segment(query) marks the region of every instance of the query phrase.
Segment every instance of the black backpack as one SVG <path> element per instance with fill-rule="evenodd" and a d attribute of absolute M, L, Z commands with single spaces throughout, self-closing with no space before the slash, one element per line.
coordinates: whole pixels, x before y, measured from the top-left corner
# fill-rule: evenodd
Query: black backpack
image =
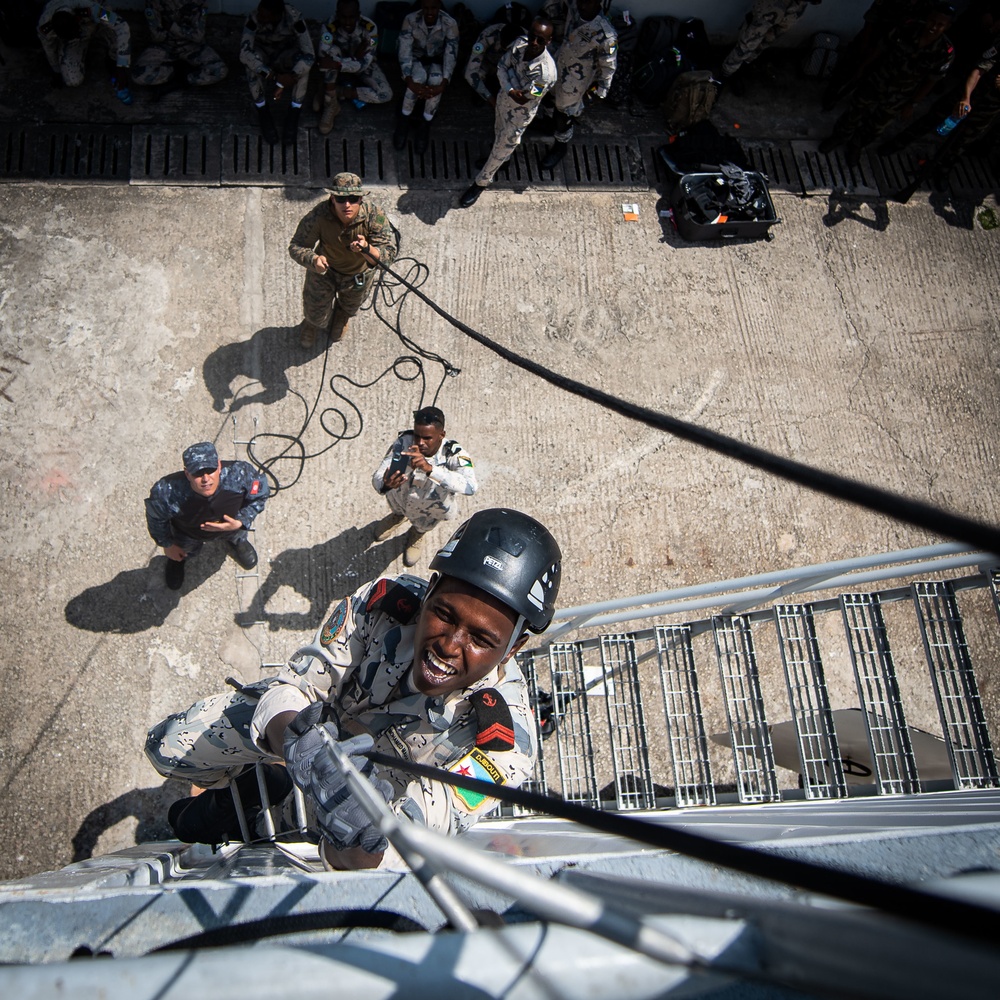
<path fill-rule="evenodd" d="M 684 20 L 677 26 L 674 44 L 683 54 L 689 65 L 688 69 L 707 69 L 711 67 L 712 61 L 712 53 L 704 23 L 700 18 L 689 18 Z"/>
<path fill-rule="evenodd" d="M 614 108 L 631 103 L 632 76 L 635 64 L 634 57 L 640 31 L 638 22 L 630 17 L 627 23 L 623 14 L 611 14 L 609 19 L 616 32 L 618 40 L 616 68 L 605 102 Z"/>
<path fill-rule="evenodd" d="M 642 22 L 632 59 L 631 90 L 638 102 L 654 107 L 663 99 L 675 77 L 689 67 L 682 53 L 676 46 L 679 23 L 677 19 L 669 16 L 650 16 Z"/>

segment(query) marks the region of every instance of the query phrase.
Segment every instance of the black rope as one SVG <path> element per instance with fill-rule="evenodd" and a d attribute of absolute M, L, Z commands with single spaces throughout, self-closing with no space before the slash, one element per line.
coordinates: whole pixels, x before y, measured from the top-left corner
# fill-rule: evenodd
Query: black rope
<path fill-rule="evenodd" d="M 297 390 L 288 390 L 302 401 L 304 414 L 300 427 L 294 432 L 259 432 L 247 444 L 247 457 L 268 479 L 274 494 L 293 487 L 302 476 L 306 462 L 320 456 L 341 443 L 359 437 L 364 429 L 364 418 L 360 407 L 337 386 L 342 383 L 359 390 L 370 388 L 390 374 L 402 382 L 420 381 L 420 396 L 414 410 L 424 407 L 428 391 L 425 361 L 442 367 L 440 378 L 429 405 L 436 405 L 445 381 L 460 374 L 460 370 L 445 358 L 424 348 L 403 332 L 402 313 L 408 295 L 426 281 L 429 271 L 425 265 L 412 258 L 397 258 L 397 262 L 408 263 L 407 278 L 402 278 L 382 265 L 370 299 L 361 310 L 370 311 L 393 332 L 410 354 L 399 356 L 370 382 L 359 382 L 342 373 L 334 373 L 329 380 L 329 387 L 334 396 L 344 404 L 345 410 L 335 404 L 318 411 L 318 422 L 323 431 L 331 440 L 319 450 L 308 452 L 303 438 L 315 418 L 324 389 L 330 356 L 329 343 L 324 354 L 323 367 L 316 395 L 311 406 Z M 286 482 L 276 472 L 282 463 L 294 463 L 294 472 Z M 268 455 L 263 454 L 265 441 L 274 443 L 275 453 Z M 253 382 L 241 387 L 234 396 L 234 402 L 240 393 L 259 383 Z"/>
<path fill-rule="evenodd" d="M 564 390 L 596 403 L 612 411 L 819 492 L 913 524 L 938 534 L 950 537 L 1000 555 L 1000 528 L 937 508 L 929 504 L 773 454 L 762 449 L 625 400 L 557 373 L 499 344 L 451 315 L 406 279 L 384 264 L 379 265 L 416 295 L 447 322 L 505 360 Z"/>
<path fill-rule="evenodd" d="M 276 915 L 242 923 L 235 923 L 205 930 L 154 949 L 148 954 L 241 944 L 279 935 L 347 928 L 383 929 L 403 933 L 422 932 L 428 930 L 412 919 L 396 912 L 371 908 L 363 910 L 343 909 L 324 910 L 306 913 Z"/>
<path fill-rule="evenodd" d="M 971 903 L 789 857 L 776 855 L 668 826 L 654 824 L 617 813 L 606 812 L 551 796 L 456 775 L 451 772 L 371 751 L 366 756 L 375 763 L 403 771 L 571 821 L 656 848 L 673 851 L 710 863 L 865 906 L 923 925 L 977 939 L 996 947 L 1000 941 L 1000 911 Z"/>

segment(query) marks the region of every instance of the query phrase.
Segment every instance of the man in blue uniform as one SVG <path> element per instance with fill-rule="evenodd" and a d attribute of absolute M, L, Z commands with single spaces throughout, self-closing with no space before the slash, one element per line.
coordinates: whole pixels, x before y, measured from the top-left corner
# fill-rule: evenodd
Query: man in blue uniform
<path fill-rule="evenodd" d="M 145 501 L 147 524 L 150 535 L 167 557 L 166 584 L 172 590 L 180 589 L 184 578 L 184 559 L 199 552 L 205 540 L 224 539 L 231 548 L 234 559 L 245 569 L 252 569 L 258 562 L 257 552 L 247 538 L 247 530 L 261 511 L 269 494 L 268 480 L 246 461 L 220 462 L 215 446 L 208 441 L 189 446 L 182 454 L 184 470 L 162 478 L 155 483 Z"/>

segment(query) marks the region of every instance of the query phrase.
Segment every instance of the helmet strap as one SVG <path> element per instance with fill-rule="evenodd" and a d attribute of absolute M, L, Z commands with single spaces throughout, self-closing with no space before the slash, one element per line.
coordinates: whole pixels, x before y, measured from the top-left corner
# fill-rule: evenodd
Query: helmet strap
<path fill-rule="evenodd" d="M 514 647 L 522 638 L 526 637 L 528 633 L 525 627 L 526 619 L 524 616 L 518 616 L 512 631 L 510 640 L 501 659 L 501 663 L 505 662 L 509 657 Z"/>

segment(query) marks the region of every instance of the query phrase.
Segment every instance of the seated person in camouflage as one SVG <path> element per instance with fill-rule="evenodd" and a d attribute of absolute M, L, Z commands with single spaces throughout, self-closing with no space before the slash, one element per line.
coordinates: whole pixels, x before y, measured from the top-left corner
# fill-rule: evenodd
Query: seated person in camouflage
<path fill-rule="evenodd" d="M 457 64 L 459 37 L 458 22 L 443 10 L 441 0 L 420 0 L 420 8 L 404 18 L 399 36 L 397 52 L 405 90 L 400 114 L 393 137 L 394 148 L 401 151 L 405 146 L 412 114 L 418 101 L 424 101 L 423 115 L 419 123 L 414 149 L 420 155 L 428 148 L 430 125 L 440 105 L 443 93 L 450 83 Z"/>
<path fill-rule="evenodd" d="M 601 0 L 548 0 L 543 6 L 543 14 L 554 24 L 565 22 L 565 33 L 556 52 L 557 81 L 552 90 L 554 108 L 553 121 L 554 145 L 541 162 L 543 169 L 553 169 L 565 156 L 574 131 L 574 122 L 583 112 L 587 96 L 591 93 L 601 99 L 607 96 L 617 64 L 617 34 L 609 21 L 603 16 Z"/>
<path fill-rule="evenodd" d="M 153 45 L 145 49 L 136 59 L 133 74 L 135 83 L 147 86 L 159 86 L 168 83 L 179 69 L 184 79 L 191 86 L 207 86 L 223 80 L 228 75 L 228 68 L 217 52 L 205 43 L 207 0 L 146 0 L 145 14 Z"/>
<path fill-rule="evenodd" d="M 406 520 L 410 521 L 404 553 L 404 564 L 409 567 L 415 565 L 426 533 L 441 521 L 455 518 L 458 495 L 474 496 L 478 489 L 472 458 L 457 441 L 445 438 L 445 416 L 438 407 L 428 406 L 414 412 L 413 430 L 401 431 L 372 476 L 373 489 L 385 497 L 391 512 L 376 524 L 375 541 L 384 541 Z"/>
<path fill-rule="evenodd" d="M 179 589 L 184 579 L 184 560 L 198 552 L 206 540 L 224 539 L 238 564 L 245 569 L 251 569 L 258 563 L 257 553 L 248 539 L 247 530 L 263 509 L 269 494 L 268 480 L 245 461 L 220 462 L 215 446 L 208 441 L 189 446 L 182 455 L 184 470 L 157 480 L 145 502 L 148 531 L 157 545 L 163 548 L 166 556 L 166 583 L 169 589 Z"/>
<path fill-rule="evenodd" d="M 64 86 L 71 87 L 79 86 L 84 82 L 87 50 L 92 40 L 97 36 L 105 44 L 115 64 L 113 83 L 117 96 L 125 103 L 131 103 L 130 80 L 131 46 L 129 25 L 109 7 L 99 4 L 80 3 L 75 0 L 51 0 L 45 6 L 39 19 L 37 32 L 45 55 L 53 73 Z"/>
<path fill-rule="evenodd" d="M 521 34 L 526 34 L 532 19 L 526 7 L 519 3 L 512 3 L 498 8 L 491 23 L 481 32 L 474 44 L 464 72 L 465 79 L 477 94 L 494 107 L 500 85 L 497 75 L 497 66 L 502 55 Z"/>
<path fill-rule="evenodd" d="M 301 346 L 309 348 L 314 345 L 319 334 L 329 330 L 332 341 L 341 340 L 348 323 L 371 293 L 379 270 L 376 261 L 391 265 L 399 248 L 397 234 L 382 209 L 365 199 L 361 178 L 356 174 L 344 172 L 333 177 L 329 198 L 314 208 L 301 220 L 289 244 L 290 257 L 307 270 L 303 290 L 304 318 L 299 328 Z"/>
<path fill-rule="evenodd" d="M 203 813 L 214 801 L 230 799 L 226 785 L 251 763 L 281 761 L 306 798 L 308 828 L 322 838 L 321 856 L 330 869 L 398 867 L 398 858 L 349 792 L 326 742 L 336 741 L 397 814 L 445 834 L 459 834 L 492 810 L 497 800 L 414 776 L 403 769 L 370 764 L 362 755 L 372 748 L 382 754 L 516 788 L 532 773 L 537 753 L 537 731 L 524 679 L 513 656 L 533 633 L 543 632 L 552 619 L 560 580 L 561 554 L 553 537 L 539 522 L 515 510 L 493 509 L 478 512 L 465 522 L 431 561 L 431 582 L 407 575 L 374 581 L 335 605 L 311 645 L 297 651 L 278 675 L 232 693 L 211 697 L 151 728 L 145 754 L 159 774 L 215 789 L 172 808 L 171 821 L 189 839 L 239 837 L 239 828 L 231 813 L 228 828 L 199 832 L 184 816 L 188 807 Z M 296 826 L 286 805 L 284 829 Z"/>
<path fill-rule="evenodd" d="M 338 0 L 334 19 L 324 26 L 320 35 L 318 66 L 322 72 L 324 84 L 319 130 L 321 134 L 329 134 L 339 113 L 341 100 L 351 100 L 365 104 L 387 103 L 392 97 L 392 90 L 384 73 L 377 62 L 378 33 L 375 23 L 361 15 L 358 0 Z"/>
<path fill-rule="evenodd" d="M 261 131 L 266 141 L 272 145 L 278 142 L 278 134 L 268 108 L 268 91 L 273 87 L 273 100 L 277 102 L 289 99 L 289 106 L 285 116 L 282 139 L 286 145 L 296 142 L 301 107 L 307 91 L 310 71 L 315 61 L 315 51 L 307 26 L 298 10 L 282 0 L 260 0 L 256 10 L 247 17 L 241 40 L 240 59 L 245 68 L 250 92 L 256 108 Z"/>

